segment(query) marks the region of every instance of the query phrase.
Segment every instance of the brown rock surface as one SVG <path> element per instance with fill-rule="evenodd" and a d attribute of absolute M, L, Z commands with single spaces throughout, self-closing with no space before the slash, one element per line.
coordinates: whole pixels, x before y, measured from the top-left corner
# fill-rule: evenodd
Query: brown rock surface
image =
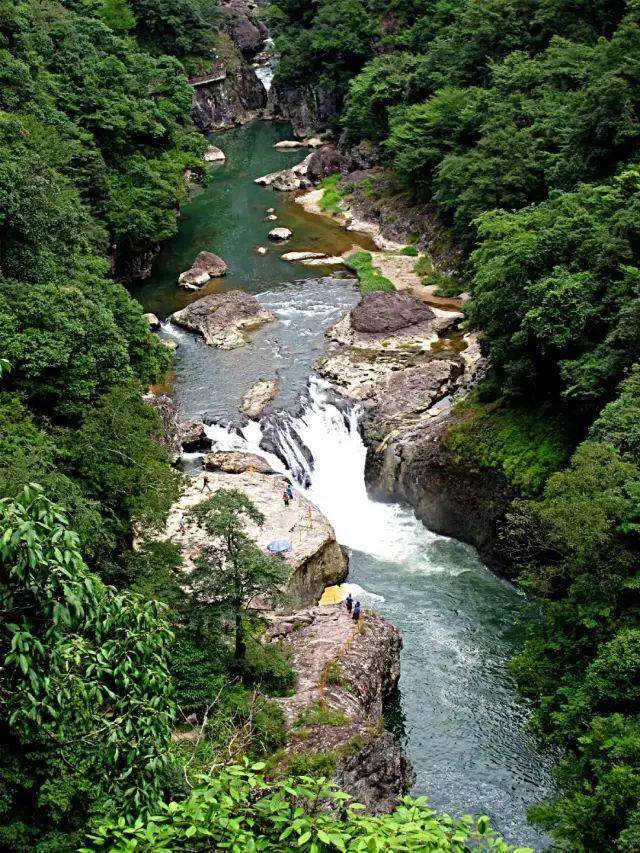
<path fill-rule="evenodd" d="M 222 293 L 207 295 L 172 315 L 172 322 L 189 330 L 201 334 L 207 344 L 223 349 L 232 349 L 248 343 L 247 332 L 258 328 L 266 323 L 276 320 L 274 315 L 263 307 L 255 297 L 238 289 Z"/>
<path fill-rule="evenodd" d="M 435 315 L 432 309 L 416 298 L 408 294 L 395 291 L 375 291 L 366 294 L 351 312 L 351 324 L 356 331 L 371 333 L 390 333 L 420 323 L 434 319 Z"/>
<path fill-rule="evenodd" d="M 192 479 L 184 493 L 171 509 L 162 538 L 169 538 L 181 548 L 185 567 L 189 572 L 195 558 L 210 541 L 204 531 L 188 518 L 189 511 L 200 502 L 208 498 L 219 489 L 238 489 L 247 495 L 265 517 L 265 524 L 261 527 L 247 525 L 247 534 L 263 549 L 274 539 L 289 539 L 293 549 L 282 557 L 290 571 L 283 591 L 285 595 L 284 609 L 298 608 L 316 604 L 326 586 L 341 582 L 347 574 L 347 561 L 335 538 L 333 527 L 319 509 L 298 492 L 288 506 L 284 505 L 282 495 L 286 481 L 282 476 L 266 474 L 252 469 L 253 455 L 240 473 L 228 473 L 223 469 L 207 472 L 208 488 L 204 484 L 203 475 Z M 242 468 L 237 455 L 233 468 Z"/>
<path fill-rule="evenodd" d="M 333 754 L 336 762 L 335 777 L 343 787 L 373 811 L 391 810 L 412 779 L 411 767 L 392 735 L 381 728 L 383 701 L 396 687 L 400 672 L 401 636 L 396 628 L 374 612 L 363 612 L 359 625 L 353 622 L 343 605 L 313 608 L 287 617 L 276 618 L 266 637 L 284 643 L 291 653 L 290 661 L 299 676 L 295 695 L 276 700 L 283 709 L 290 734 L 287 750 L 291 753 L 318 752 Z M 339 725 L 309 722 L 305 714 L 319 710 L 338 714 L 344 721 Z"/>

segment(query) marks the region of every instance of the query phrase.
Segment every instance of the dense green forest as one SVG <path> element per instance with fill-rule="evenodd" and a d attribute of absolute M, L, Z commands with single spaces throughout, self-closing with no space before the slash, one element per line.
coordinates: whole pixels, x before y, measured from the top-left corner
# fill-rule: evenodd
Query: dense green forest
<path fill-rule="evenodd" d="M 190 127 L 191 92 L 184 72 L 208 61 L 221 13 L 214 0 L 0 0 L 0 777 L 0 848 L 12 851 L 62 851 L 107 845 L 109 849 L 212 849 L 224 831 L 239 849 L 314 849 L 374 849 L 372 838 L 390 848 L 463 850 L 468 843 L 507 849 L 481 825 L 441 818 L 409 798 L 391 817 L 363 817 L 343 807 L 318 809 L 318 800 L 338 796 L 313 777 L 264 784 L 262 760 L 285 742 L 283 715 L 268 699 L 291 688 L 293 673 L 283 656 L 255 641 L 253 625 L 231 607 L 213 610 L 206 554 L 188 594 L 179 586 L 179 553 L 169 542 L 130 549 L 137 530 L 159 530 L 182 482 L 159 444 L 160 419 L 141 399 L 142 391 L 170 370 L 171 354 L 150 331 L 139 306 L 119 283 L 176 231 L 178 206 L 187 198 L 184 171 L 200 172 L 205 141 Z M 447 288 L 471 288 L 467 323 L 482 330 L 492 368 L 447 439 L 455 452 L 481 465 L 498 467 L 519 491 L 502 531 L 501 550 L 525 587 L 545 602 L 544 613 L 513 666 L 522 688 L 535 704 L 534 727 L 563 756 L 557 765 L 558 797 L 533 809 L 532 817 L 553 831 L 562 850 L 640 850 L 640 547 L 640 162 L 640 1 L 632 0 L 330 0 L 277 0 L 267 9 L 280 57 L 279 81 L 306 81 L 336 91 L 344 106 L 335 128 L 346 143 L 373 142 L 399 189 L 435 206 L 439 220 L 466 252 L 466 268 Z M 248 563 L 252 545 L 242 536 L 242 519 L 255 511 L 230 499 L 204 508 L 196 522 L 217 530 L 231 518 Z M 183 716 L 209 709 L 207 735 L 194 751 L 170 739 Z M 193 787 L 200 772 L 216 766 L 233 730 L 246 733 L 238 748 L 249 760 Z M 245 584 L 270 584 L 273 567 L 265 564 Z M 231 618 L 240 629 L 230 641 L 220 626 Z"/>
<path fill-rule="evenodd" d="M 471 288 L 468 325 L 482 330 L 492 369 L 447 440 L 455 452 L 478 464 L 500 468 L 520 491 L 502 531 L 503 557 L 517 569 L 521 583 L 547 601 L 542 627 L 535 628 L 514 666 L 522 687 L 536 704 L 535 729 L 565 753 L 557 768 L 558 799 L 535 808 L 532 816 L 553 831 L 560 844 L 572 850 L 640 849 L 639 559 L 640 507 L 640 182 L 640 5 L 636 0 L 605 2 L 598 0 L 406 0 L 382 4 L 372 0 L 333 0 L 316 4 L 275 0 L 270 13 L 282 59 L 278 74 L 283 81 L 301 76 L 339 93 L 345 106 L 336 128 L 348 142 L 371 141 L 380 147 L 383 164 L 418 202 L 433 202 L 441 221 L 466 250 L 468 262 L 458 289 Z"/>

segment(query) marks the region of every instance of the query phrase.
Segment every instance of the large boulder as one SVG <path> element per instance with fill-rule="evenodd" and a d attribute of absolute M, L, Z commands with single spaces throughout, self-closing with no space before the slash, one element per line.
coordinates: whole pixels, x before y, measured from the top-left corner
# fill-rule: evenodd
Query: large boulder
<path fill-rule="evenodd" d="M 226 263 L 217 255 L 211 252 L 206 251 L 202 251 L 197 256 L 191 268 L 180 275 L 178 281 L 181 286 L 187 289 L 197 289 L 214 277 L 221 277 L 226 275 L 227 267 Z"/>
<path fill-rule="evenodd" d="M 307 169 L 307 176 L 312 183 L 317 183 L 327 177 L 340 172 L 346 165 L 345 157 L 337 149 L 332 146 L 325 146 L 313 152 L 308 160 Z"/>
<path fill-rule="evenodd" d="M 351 325 L 357 332 L 378 333 L 389 333 L 434 319 L 436 315 L 429 306 L 409 294 L 395 291 L 375 291 L 366 294 L 351 312 Z"/>
<path fill-rule="evenodd" d="M 280 385 L 277 379 L 271 380 L 260 380 L 253 385 L 251 389 L 243 395 L 240 405 L 240 410 L 248 417 L 252 419 L 258 419 L 262 414 L 267 405 L 275 398 L 279 391 Z"/>
<path fill-rule="evenodd" d="M 223 349 L 232 349 L 249 343 L 247 333 L 275 320 L 275 316 L 263 307 L 256 297 L 239 290 L 235 290 L 222 293 L 212 294 L 199 299 L 171 316 L 171 322 L 201 335 L 209 345 Z"/>
<path fill-rule="evenodd" d="M 243 451 L 217 451 L 207 454 L 204 458 L 203 463 L 205 470 L 212 471 L 221 471 L 231 474 L 238 474 L 247 471 L 256 471 L 262 474 L 272 474 L 276 472 L 263 457 L 256 454 L 247 453 Z"/>
<path fill-rule="evenodd" d="M 207 148 L 207 149 L 204 155 L 204 160 L 209 163 L 218 162 L 223 162 L 226 160 L 226 156 L 222 150 L 216 146 L 212 145 Z"/>

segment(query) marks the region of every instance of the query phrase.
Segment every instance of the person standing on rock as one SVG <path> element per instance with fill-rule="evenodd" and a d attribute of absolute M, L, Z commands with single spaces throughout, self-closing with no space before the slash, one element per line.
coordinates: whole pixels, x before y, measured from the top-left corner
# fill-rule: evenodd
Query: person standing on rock
<path fill-rule="evenodd" d="M 293 490 L 290 482 L 286 486 L 285 491 L 290 501 L 292 501 L 294 497 L 294 495 Z"/>
<path fill-rule="evenodd" d="M 285 488 L 282 494 L 283 500 L 285 507 L 289 507 L 290 499 L 289 494 L 287 488 Z"/>
<path fill-rule="evenodd" d="M 351 593 L 349 593 L 346 599 L 346 605 L 347 611 L 350 615 L 352 613 L 353 603 L 353 599 Z"/>
<path fill-rule="evenodd" d="M 207 475 L 204 475 L 203 480 L 203 482 L 201 492 L 204 492 L 206 488 L 210 493 L 212 491 L 210 485 L 209 479 Z"/>
<path fill-rule="evenodd" d="M 352 615 L 353 620 L 357 623 L 359 620 L 361 612 L 361 606 L 359 601 L 357 601 L 353 610 L 353 617 Z"/>

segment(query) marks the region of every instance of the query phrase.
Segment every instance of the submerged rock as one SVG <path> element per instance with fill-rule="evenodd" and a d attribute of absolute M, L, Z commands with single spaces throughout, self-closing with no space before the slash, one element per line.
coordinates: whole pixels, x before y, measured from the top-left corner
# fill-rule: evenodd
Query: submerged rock
<path fill-rule="evenodd" d="M 213 542 L 202 529 L 188 518 L 189 510 L 219 489 L 236 489 L 246 494 L 266 519 L 262 528 L 247 523 L 247 534 L 264 550 L 271 540 L 285 538 L 291 542 L 292 550 L 281 556 L 290 573 L 282 589 L 284 611 L 316 604 L 326 586 L 341 582 L 347 575 L 347 561 L 336 539 L 332 526 L 320 510 L 300 493 L 296 493 L 289 505 L 284 505 L 282 494 L 287 481 L 284 477 L 253 470 L 255 457 L 250 455 L 245 466 L 240 465 L 239 452 L 232 462 L 235 469 L 244 468 L 240 473 L 228 473 L 222 468 L 207 472 L 208 484 L 205 488 L 203 476 L 192 479 L 184 493 L 171 510 L 162 536 L 171 540 L 181 548 L 186 571 L 190 570 L 196 557 Z M 253 605 L 262 606 L 257 600 Z"/>
<path fill-rule="evenodd" d="M 267 640 L 282 642 L 290 654 L 291 665 L 299 675 L 295 695 L 276 700 L 283 710 L 289 731 L 286 755 L 321 752 L 334 760 L 336 781 L 372 811 L 390 811 L 413 781 L 411 765 L 391 733 L 382 728 L 383 702 L 397 686 L 400 673 L 400 653 L 402 642 L 399 631 L 378 614 L 366 610 L 356 626 L 343 605 L 317 607 L 285 617 L 275 617 L 266 635 Z M 323 717 L 332 715 L 334 725 L 323 724 Z"/>
<path fill-rule="evenodd" d="M 221 277 L 226 275 L 227 267 L 226 263 L 217 255 L 211 252 L 203 251 L 199 253 L 190 269 L 180 274 L 178 282 L 181 286 L 187 289 L 197 289 L 214 277 Z"/>
<path fill-rule="evenodd" d="M 263 307 L 256 297 L 239 290 L 234 290 L 223 293 L 207 295 L 172 315 L 171 321 L 176 324 L 201 335 L 209 345 L 224 349 L 230 349 L 245 345 L 248 341 L 247 333 L 275 320 L 275 316 Z"/>
<path fill-rule="evenodd" d="M 268 235 L 269 239 L 275 242 L 284 242 L 289 240 L 292 236 L 292 232 L 290 229 L 283 227 L 276 227 L 270 231 Z"/>
<path fill-rule="evenodd" d="M 280 388 L 280 384 L 278 380 L 259 380 L 243 395 L 240 405 L 240 410 L 248 417 L 255 420 L 259 418 L 268 404 L 275 398 L 278 393 Z"/>

